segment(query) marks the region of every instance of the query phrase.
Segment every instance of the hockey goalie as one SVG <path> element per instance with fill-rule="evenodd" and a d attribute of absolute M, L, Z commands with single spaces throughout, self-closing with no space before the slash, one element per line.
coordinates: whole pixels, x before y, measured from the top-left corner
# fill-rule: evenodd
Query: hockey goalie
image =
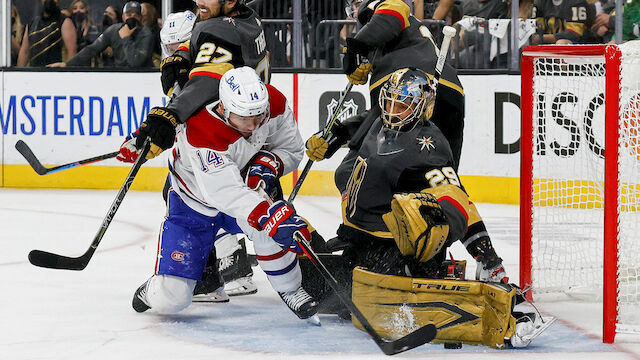
<path fill-rule="evenodd" d="M 453 156 L 447 140 L 431 120 L 433 114 L 435 84 L 421 69 L 405 68 L 392 73 L 379 93 L 380 110 L 369 115 L 377 116 L 367 133 L 359 139 L 349 133 L 349 124 L 342 124 L 334 136 L 349 138 L 349 153 L 336 171 L 335 179 L 342 196 L 343 222 L 337 230 L 338 237 L 326 243 L 331 250 L 343 250 L 342 256 L 325 256 L 338 278 L 351 286 L 352 300 L 380 335 L 390 338 L 398 338 L 424 325 L 435 324 L 438 330 L 436 342 L 482 345 L 498 348 L 526 346 L 551 323 L 553 319 L 543 319 L 538 313 L 513 311 L 525 300 L 517 286 L 495 282 L 469 281 L 460 278 L 456 265 L 446 261 L 446 249 L 455 241 L 463 237 L 468 227 L 480 219 L 461 184 L 453 166 Z M 308 153 L 320 158 L 334 144 L 347 142 L 330 137 L 327 141 L 317 136 L 307 141 Z M 321 307 L 331 303 L 331 295 L 322 284 L 308 283 L 305 288 L 321 301 Z M 307 263 L 303 271 L 314 271 Z M 355 327 L 363 328 L 354 318 Z M 305 276 L 306 280 L 319 277 Z"/>

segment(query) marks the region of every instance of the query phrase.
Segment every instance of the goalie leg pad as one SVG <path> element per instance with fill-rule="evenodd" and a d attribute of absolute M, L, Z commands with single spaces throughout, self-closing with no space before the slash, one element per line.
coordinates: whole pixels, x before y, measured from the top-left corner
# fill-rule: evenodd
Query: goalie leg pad
<path fill-rule="evenodd" d="M 475 281 L 414 278 L 377 274 L 358 267 L 353 272 L 352 300 L 380 335 L 390 338 L 399 338 L 427 324 L 435 324 L 438 330 L 435 342 L 449 343 L 454 342 L 476 345 L 480 344 L 496 348 L 505 348 L 505 338 L 511 338 L 515 330 L 515 319 L 511 313 L 513 299 L 517 290 L 510 285 L 490 284 Z M 354 326 L 363 329 L 357 320 L 353 319 Z"/>

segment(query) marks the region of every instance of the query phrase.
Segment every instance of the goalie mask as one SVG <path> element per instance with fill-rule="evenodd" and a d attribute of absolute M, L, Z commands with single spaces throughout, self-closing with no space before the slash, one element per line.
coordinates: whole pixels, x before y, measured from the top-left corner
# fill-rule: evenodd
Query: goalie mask
<path fill-rule="evenodd" d="M 165 26 L 163 26 L 160 32 L 161 45 L 163 54 L 161 55 L 165 58 L 173 54 L 177 49 L 180 44 L 190 39 L 192 31 L 196 21 L 196 15 L 189 11 L 183 11 L 185 12 L 170 13 L 164 21 Z"/>
<path fill-rule="evenodd" d="M 249 122 L 255 124 L 255 128 L 259 127 L 269 115 L 269 99 L 266 87 L 252 67 L 240 67 L 228 71 L 221 77 L 219 88 L 219 96 L 223 109 L 223 114 L 225 122 L 231 127 L 246 135 L 246 128 L 241 128 L 238 124 Z"/>
<path fill-rule="evenodd" d="M 423 71 L 415 68 L 406 68 L 395 71 L 383 86 L 379 94 L 379 103 L 383 125 L 378 135 L 378 155 L 387 155 L 402 151 L 405 145 L 402 138 L 415 129 L 417 124 L 427 120 L 432 116 L 435 101 L 435 97 L 432 83 Z"/>

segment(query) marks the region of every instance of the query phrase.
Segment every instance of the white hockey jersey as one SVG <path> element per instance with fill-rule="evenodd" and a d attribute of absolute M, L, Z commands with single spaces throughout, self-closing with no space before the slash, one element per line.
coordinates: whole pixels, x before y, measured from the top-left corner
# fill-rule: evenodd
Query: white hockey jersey
<path fill-rule="evenodd" d="M 269 95 L 270 117 L 246 139 L 238 132 L 229 126 L 224 121 L 214 110 L 218 106 L 217 102 L 209 105 L 177 128 L 176 142 L 169 156 L 169 165 L 172 187 L 188 206 L 200 213 L 209 216 L 216 216 L 220 211 L 245 223 L 249 215 L 264 199 L 255 191 L 246 186 L 241 172 L 261 149 L 267 150 L 277 155 L 283 165 L 283 174 L 287 174 L 297 168 L 304 154 L 304 143 L 300 134 L 294 117 L 283 94 L 272 86 L 266 85 Z"/>

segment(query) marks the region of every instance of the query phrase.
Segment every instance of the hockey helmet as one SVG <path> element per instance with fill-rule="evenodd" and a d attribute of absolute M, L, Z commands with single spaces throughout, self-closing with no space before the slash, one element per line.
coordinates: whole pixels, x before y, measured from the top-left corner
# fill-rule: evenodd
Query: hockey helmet
<path fill-rule="evenodd" d="M 227 124 L 231 113 L 244 117 L 262 116 L 261 122 L 269 116 L 269 97 L 266 87 L 254 69 L 246 67 L 235 68 L 225 72 L 220 81 L 219 88 L 219 97 L 224 109 L 224 117 Z"/>
<path fill-rule="evenodd" d="M 394 72 L 387 81 L 383 85 L 379 94 L 379 103 L 381 110 L 381 115 L 384 125 L 391 129 L 402 130 L 418 121 L 424 120 L 428 120 L 432 115 L 435 102 L 435 93 L 434 84 L 422 70 L 414 68 L 404 68 Z"/>
<path fill-rule="evenodd" d="M 161 44 L 163 53 L 163 58 L 169 56 L 174 53 L 179 45 L 180 44 L 190 39 L 192 31 L 196 21 L 196 15 L 189 11 L 182 12 L 170 13 L 164 21 L 165 24 L 160 31 Z"/>

